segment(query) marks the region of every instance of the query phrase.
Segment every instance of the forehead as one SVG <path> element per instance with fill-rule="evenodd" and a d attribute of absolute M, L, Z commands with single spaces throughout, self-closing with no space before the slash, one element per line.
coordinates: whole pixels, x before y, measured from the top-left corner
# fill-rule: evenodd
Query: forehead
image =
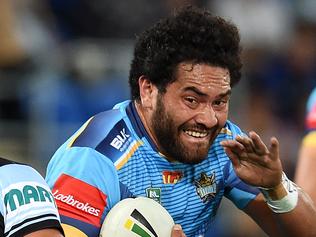
<path fill-rule="evenodd" d="M 176 79 L 175 83 L 184 86 L 188 86 L 188 85 L 200 87 L 205 88 L 225 88 L 230 87 L 230 79 L 229 70 L 221 67 L 213 66 L 207 64 L 181 63 L 177 66 L 176 73 Z"/>

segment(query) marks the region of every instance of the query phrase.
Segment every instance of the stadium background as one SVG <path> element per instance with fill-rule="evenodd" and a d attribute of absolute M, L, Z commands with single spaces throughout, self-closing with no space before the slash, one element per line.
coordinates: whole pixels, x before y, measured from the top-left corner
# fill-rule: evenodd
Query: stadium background
<path fill-rule="evenodd" d="M 299 144 L 304 132 L 304 120 L 305 102 L 309 92 L 316 86 L 316 1 L 312 0 L 152 0 L 115 0 L 90 0 L 0 0 L 0 156 L 31 164 L 44 175 L 47 162 L 59 145 L 93 114 L 110 108 L 117 102 L 130 97 L 127 80 L 130 60 L 132 55 L 135 36 L 158 19 L 174 11 L 175 8 L 188 3 L 209 9 L 214 13 L 230 19 L 239 26 L 242 38 L 244 67 L 242 82 L 233 90 L 230 118 L 247 131 L 253 129 L 261 134 L 265 141 L 275 134 L 280 140 L 283 165 L 289 177 L 293 177 Z M 266 236 L 248 218 L 225 200 L 220 208 L 216 225 L 218 236 L 226 237 L 231 236 Z"/>

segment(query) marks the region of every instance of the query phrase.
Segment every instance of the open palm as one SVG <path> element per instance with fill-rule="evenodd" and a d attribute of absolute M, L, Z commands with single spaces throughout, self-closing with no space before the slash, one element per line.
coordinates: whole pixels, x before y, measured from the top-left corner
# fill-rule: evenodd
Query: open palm
<path fill-rule="evenodd" d="M 248 136 L 237 136 L 235 140 L 227 140 L 220 142 L 226 153 L 232 162 L 235 171 L 239 178 L 249 185 L 266 188 L 272 188 L 276 186 L 281 182 L 282 172 L 282 167 L 281 162 L 279 156 L 279 144 L 278 140 L 274 137 L 270 139 L 271 144 L 269 148 L 264 144 L 259 135 L 254 132 L 250 132 Z"/>

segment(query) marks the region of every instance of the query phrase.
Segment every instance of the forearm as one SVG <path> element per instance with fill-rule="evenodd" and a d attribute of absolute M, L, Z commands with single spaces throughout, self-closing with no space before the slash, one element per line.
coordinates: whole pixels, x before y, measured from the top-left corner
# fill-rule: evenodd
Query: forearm
<path fill-rule="evenodd" d="M 259 194 L 255 200 L 248 204 L 244 211 L 255 220 L 260 227 L 271 237 L 292 237 L 302 236 L 306 237 L 311 236 L 316 236 L 316 210 L 313 203 L 307 194 L 302 191 L 301 189 L 297 189 L 298 196 L 297 201 L 295 205 L 292 210 L 284 213 L 276 213 L 271 210 L 264 199 L 263 194 Z M 272 197 L 281 199 L 284 195 L 282 189 L 277 189 L 273 191 L 277 193 L 270 193 Z"/>
<path fill-rule="evenodd" d="M 282 178 L 282 182 L 274 188 L 266 189 L 262 189 L 261 191 L 264 195 L 267 203 L 273 214 L 276 219 L 281 231 L 282 231 L 284 236 L 303 236 L 307 237 L 316 235 L 316 228 L 314 224 L 316 223 L 316 210 L 312 201 L 308 195 L 300 188 L 294 183 L 288 179 L 283 172 Z"/>
<path fill-rule="evenodd" d="M 278 140 L 274 137 L 270 139 L 270 145 L 269 149 L 255 132 L 250 132 L 248 136 L 237 136 L 235 140 L 230 140 L 222 141 L 221 143 L 232 162 L 235 171 L 240 179 L 249 185 L 260 187 L 262 195 L 258 195 L 253 201 L 248 204 L 244 211 L 250 215 L 269 236 L 278 237 L 283 236 L 287 237 L 310 236 L 316 236 L 316 211 L 313 203 L 308 196 L 282 173 L 282 165 L 279 156 L 279 145 Z"/>
<path fill-rule="evenodd" d="M 316 210 L 314 205 L 309 196 L 304 193 L 301 189 L 298 190 L 298 194 L 299 192 L 297 205 L 291 212 L 276 214 L 278 213 L 272 213 L 277 222 L 279 226 L 283 236 L 290 237 L 305 236 L 303 237 L 316 236 L 316 225 L 315 227 L 316 219 Z"/>

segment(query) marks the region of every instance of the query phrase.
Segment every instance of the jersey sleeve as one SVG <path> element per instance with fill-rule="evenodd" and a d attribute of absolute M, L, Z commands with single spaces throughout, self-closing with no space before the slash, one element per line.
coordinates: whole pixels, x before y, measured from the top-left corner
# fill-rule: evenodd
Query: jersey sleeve
<path fill-rule="evenodd" d="M 228 163 L 225 171 L 226 175 L 226 179 L 225 196 L 226 197 L 230 200 L 240 209 L 244 209 L 250 201 L 251 201 L 256 198 L 256 197 L 260 192 L 258 188 L 245 184 L 242 180 L 241 181 L 237 175 L 236 175 L 231 163 Z"/>
<path fill-rule="evenodd" d="M 15 164 L 9 164 L 0 167 L 0 201 L 1 199 L 0 208 L 1 215 L 0 220 L 0 236 L 13 237 L 19 237 L 42 229 L 53 228 L 59 229 L 62 234 L 63 232 L 60 223 L 59 216 L 53 196 L 48 186 L 42 176 L 35 170 L 27 165 Z"/>
<path fill-rule="evenodd" d="M 53 195 L 56 201 L 61 218 L 62 224 L 66 234 L 71 232 L 71 236 L 81 237 L 84 236 L 95 237 L 99 236 L 99 232 L 104 219 L 106 215 L 113 205 L 120 200 L 120 191 L 117 173 L 112 161 L 94 149 L 87 147 L 72 147 L 68 148 L 62 147 L 55 155 L 48 167 L 46 181 L 52 189 Z"/>

